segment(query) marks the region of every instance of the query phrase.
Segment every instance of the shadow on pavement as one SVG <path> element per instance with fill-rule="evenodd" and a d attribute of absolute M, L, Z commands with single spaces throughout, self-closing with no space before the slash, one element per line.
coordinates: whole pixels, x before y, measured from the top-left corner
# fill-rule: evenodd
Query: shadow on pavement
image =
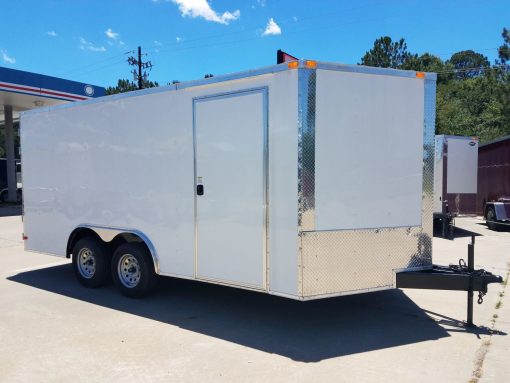
<path fill-rule="evenodd" d="M 510 224 L 497 224 L 495 230 L 489 228 L 486 222 L 485 221 L 483 222 L 478 222 L 477 225 L 483 226 L 490 230 L 498 232 L 510 232 Z"/>
<path fill-rule="evenodd" d="M 21 205 L 17 204 L 0 204 L 0 217 L 18 216 L 22 215 L 22 209 Z"/>
<path fill-rule="evenodd" d="M 471 231 L 455 226 L 453 232 L 453 239 L 466 237 L 477 236 L 483 236 L 482 234 Z M 442 231 L 440 225 L 434 225 L 433 234 L 434 237 L 437 237 L 442 238 Z"/>
<path fill-rule="evenodd" d="M 8 278 L 12 281 L 94 304 L 147 318 L 270 353 L 274 353 L 297 361 L 315 362 L 330 358 L 449 337 L 448 333 L 399 290 L 392 290 L 305 302 L 294 301 L 289 299 L 227 287 L 173 278 L 162 278 L 154 294 L 142 299 L 130 299 L 121 295 L 111 285 L 100 289 L 88 289 L 78 284 L 74 277 L 71 264 L 24 272 Z"/>

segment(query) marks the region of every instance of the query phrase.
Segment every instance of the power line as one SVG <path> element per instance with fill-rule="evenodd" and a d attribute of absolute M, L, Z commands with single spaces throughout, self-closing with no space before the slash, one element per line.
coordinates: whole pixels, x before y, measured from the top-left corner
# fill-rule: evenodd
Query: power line
<path fill-rule="evenodd" d="M 124 52 L 126 53 L 119 54 L 100 60 L 75 68 L 70 71 L 64 73 L 62 76 L 66 76 L 77 72 L 80 73 L 82 68 L 87 68 L 106 62 L 115 59 L 119 57 L 124 56 L 130 52 Z"/>
<path fill-rule="evenodd" d="M 504 69 L 510 69 L 510 65 L 506 64 L 498 64 L 500 65 L 487 66 L 483 67 L 483 66 L 479 67 L 475 67 L 458 69 L 449 70 L 445 71 L 435 72 L 439 75 L 443 74 L 456 73 L 460 73 L 472 71 L 481 71 L 499 68 Z"/>

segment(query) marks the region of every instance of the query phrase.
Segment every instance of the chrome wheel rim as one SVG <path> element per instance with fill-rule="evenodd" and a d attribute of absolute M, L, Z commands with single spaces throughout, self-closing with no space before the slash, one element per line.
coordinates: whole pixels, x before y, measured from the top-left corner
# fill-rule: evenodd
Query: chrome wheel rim
<path fill-rule="evenodd" d="M 129 254 L 123 254 L 118 263 L 118 274 L 120 282 L 127 288 L 133 288 L 137 286 L 140 280 L 141 276 L 140 266 L 138 261 L 133 255 Z"/>
<path fill-rule="evenodd" d="M 94 276 L 95 272 L 96 261 L 93 252 L 88 248 L 82 248 L 78 254 L 78 260 L 77 264 L 78 266 L 78 270 L 81 276 L 86 279 L 90 279 Z"/>
<path fill-rule="evenodd" d="M 487 216 L 487 221 L 494 221 L 495 219 L 495 214 L 492 209 L 488 211 Z"/>

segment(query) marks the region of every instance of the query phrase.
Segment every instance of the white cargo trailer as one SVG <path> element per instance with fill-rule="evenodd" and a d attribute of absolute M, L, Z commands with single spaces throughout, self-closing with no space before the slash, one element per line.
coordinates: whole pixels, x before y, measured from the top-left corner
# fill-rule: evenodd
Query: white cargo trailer
<path fill-rule="evenodd" d="M 110 273 L 118 287 L 127 295 L 136 296 L 147 292 L 157 274 L 192 279 L 250 289 L 301 300 L 395 288 L 396 272 L 432 268 L 432 238 L 435 92 L 436 74 L 299 60 L 261 69 L 30 111 L 21 116 L 25 249 L 73 258 L 76 275 L 83 284 L 94 287 L 104 282 Z"/>
<path fill-rule="evenodd" d="M 460 205 L 462 196 L 469 196 L 474 197 L 477 192 L 478 148 L 478 139 L 475 137 L 459 136 L 437 135 L 435 138 L 435 160 L 434 183 L 434 213 L 442 213 L 448 210 L 457 214 L 461 213 L 461 209 Z M 454 197 L 452 201 L 449 201 L 448 195 Z M 447 201 L 449 206 L 445 206 L 445 201 Z"/>
<path fill-rule="evenodd" d="M 478 140 L 476 137 L 441 135 L 436 135 L 435 140 L 434 183 L 434 220 L 442 223 L 442 228 L 443 236 L 453 236 L 454 218 L 470 209 L 474 210 L 476 203 L 477 183 L 478 161 Z"/>

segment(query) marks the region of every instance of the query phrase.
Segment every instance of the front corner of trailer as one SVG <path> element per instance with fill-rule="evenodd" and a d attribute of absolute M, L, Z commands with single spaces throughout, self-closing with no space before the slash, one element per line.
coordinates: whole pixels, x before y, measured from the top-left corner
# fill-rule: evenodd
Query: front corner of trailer
<path fill-rule="evenodd" d="M 395 271 L 430 267 L 432 263 L 432 232 L 435 104 L 435 79 L 410 77 L 407 73 L 374 73 L 372 69 L 342 68 L 317 69 L 314 79 L 308 79 L 301 95 L 299 186 L 300 255 L 302 263 L 302 296 L 307 298 L 358 293 L 393 288 L 395 284 Z M 314 117 L 310 118 L 309 113 L 313 109 Z"/>

